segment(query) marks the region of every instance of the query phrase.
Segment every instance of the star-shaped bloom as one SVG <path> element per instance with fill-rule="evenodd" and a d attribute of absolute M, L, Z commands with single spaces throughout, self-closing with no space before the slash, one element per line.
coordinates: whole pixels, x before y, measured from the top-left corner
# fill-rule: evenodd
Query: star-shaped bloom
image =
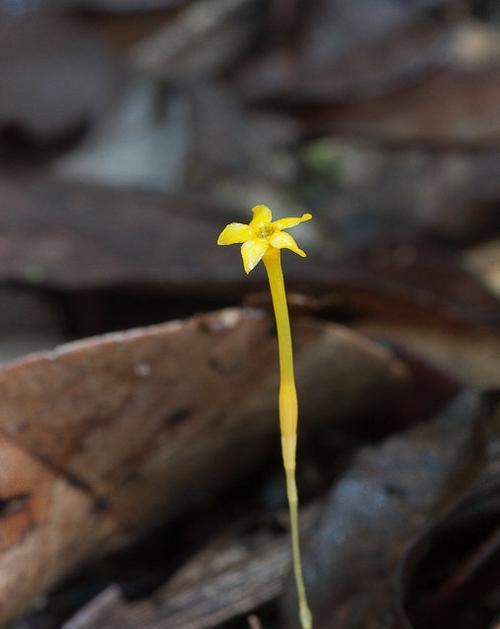
<path fill-rule="evenodd" d="M 292 236 L 282 230 L 291 228 L 312 218 L 311 213 L 306 213 L 299 217 L 282 218 L 272 222 L 272 213 L 270 209 L 262 204 L 252 208 L 253 218 L 249 224 L 233 223 L 226 226 L 219 236 L 217 244 L 222 245 L 229 245 L 242 243 L 241 252 L 245 271 L 247 275 L 259 262 L 270 248 L 281 249 L 288 249 L 305 258 L 307 253 L 300 249 Z"/>

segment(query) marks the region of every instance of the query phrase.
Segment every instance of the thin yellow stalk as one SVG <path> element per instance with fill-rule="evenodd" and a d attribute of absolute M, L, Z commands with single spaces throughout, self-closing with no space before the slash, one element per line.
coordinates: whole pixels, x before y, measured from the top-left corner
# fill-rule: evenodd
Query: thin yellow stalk
<path fill-rule="evenodd" d="M 284 279 L 281 264 L 280 250 L 270 246 L 263 258 L 268 276 L 276 321 L 278 337 L 280 369 L 280 379 L 279 406 L 282 452 L 286 477 L 287 493 L 289 508 L 293 564 L 295 580 L 298 597 L 300 621 L 303 629 L 312 629 L 312 616 L 307 601 L 302 571 L 299 535 L 298 508 L 298 497 L 295 477 L 298 409 L 294 374 L 292 342 Z"/>

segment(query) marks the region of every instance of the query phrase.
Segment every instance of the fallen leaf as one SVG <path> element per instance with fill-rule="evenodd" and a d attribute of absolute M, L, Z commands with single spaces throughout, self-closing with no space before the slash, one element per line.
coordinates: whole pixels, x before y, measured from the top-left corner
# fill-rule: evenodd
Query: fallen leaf
<path fill-rule="evenodd" d="M 199 298 L 234 300 L 266 281 L 264 275 L 258 271 L 250 278 L 242 277 L 240 259 L 231 252 L 213 246 L 221 225 L 228 222 L 232 215 L 225 206 L 192 198 L 126 187 L 122 188 L 41 178 L 0 180 L 0 197 L 4 210 L 0 215 L 0 280 L 50 286 L 65 290 L 141 285 L 165 294 L 194 294 Z M 500 320 L 498 300 L 466 269 L 461 266 L 460 259 L 448 250 L 415 238 L 381 239 L 341 259 L 327 257 L 330 253 L 329 239 L 334 227 L 320 217 L 313 232 L 308 234 L 313 248 L 307 266 L 290 256 L 286 259 L 288 285 L 292 289 L 322 297 L 322 310 L 347 310 L 355 313 L 402 312 L 412 316 L 438 311 L 444 317 L 470 321 L 482 325 L 498 325 Z M 321 256 L 313 252 L 318 239 L 325 244 Z"/>
<path fill-rule="evenodd" d="M 480 629 L 493 622 L 498 610 L 496 595 L 498 583 L 497 578 L 500 548 L 500 517 L 499 504 L 500 488 L 496 477 L 487 482 L 477 482 L 478 486 L 428 531 L 413 543 L 400 567 L 397 583 L 400 625 L 404 629 L 436 629 L 448 624 L 459 629 Z"/>
<path fill-rule="evenodd" d="M 197 274 L 210 268 L 212 277 L 228 273 L 241 276 L 238 261 L 232 256 L 226 260 L 220 249 L 214 246 L 219 225 L 190 218 L 195 212 L 199 215 L 207 212 L 224 215 L 220 207 L 154 192 L 75 183 L 46 179 L 24 179 L 16 181 L 4 179 L 0 184 L 0 194 L 3 210 L 0 216 L 2 238 L 0 242 L 0 273 L 4 279 L 69 288 L 127 283 L 185 284 Z M 200 281 L 200 286 L 209 279 L 208 275 Z"/>
<path fill-rule="evenodd" d="M 41 178 L 0 179 L 0 198 L 3 210 L 0 214 L 0 280 L 55 287 L 62 290 L 128 286 L 143 286 L 167 294 L 189 295 L 211 300 L 234 301 L 253 286 L 265 283 L 265 273 L 258 270 L 249 279 L 243 276 L 241 259 L 232 251 L 214 246 L 221 226 L 235 218 L 234 211 L 218 203 L 179 195 L 148 191 L 138 188 L 122 188 L 39 177 Z M 286 261 L 289 286 L 323 285 L 329 274 L 329 266 L 313 255 L 306 266 L 296 256 L 288 255 Z M 248 210 L 241 210 L 242 221 L 248 219 Z"/>
<path fill-rule="evenodd" d="M 386 319 L 410 319 L 421 321 L 426 314 L 457 322 L 468 322 L 480 326 L 497 327 L 500 323 L 500 301 L 471 273 L 462 265 L 459 257 L 448 250 L 433 246 L 417 239 L 400 238 L 375 243 L 337 262 L 330 278 L 331 285 L 335 287 L 330 299 L 345 299 L 347 308 L 352 301 L 351 309 L 357 305 L 362 314 L 383 314 Z"/>
<path fill-rule="evenodd" d="M 392 584 L 394 572 L 405 549 L 419 532 L 465 490 L 477 476 L 482 460 L 481 437 L 478 422 L 483 413 L 480 396 L 470 393 L 463 393 L 456 397 L 440 416 L 401 435 L 389 439 L 381 445 L 364 449 L 356 458 L 351 468 L 333 487 L 317 528 L 305 545 L 303 570 L 317 629 L 339 627 L 346 629 L 385 629 L 394 625 L 395 617 Z M 287 627 L 296 627 L 296 606 L 291 583 L 284 607 Z"/>
<path fill-rule="evenodd" d="M 494 66 L 475 69 L 460 69 L 438 72 L 418 84 L 358 102 L 345 103 L 338 106 L 327 106 L 311 109 L 304 123 L 309 133 L 320 134 L 328 133 L 367 139 L 388 144 L 432 147 L 443 149 L 483 149 L 497 147 L 500 140 L 500 124 L 498 124 L 500 76 Z M 436 103 L 441 104 L 436 110 Z"/>
<path fill-rule="evenodd" d="M 431 245 L 420 238 L 401 236 L 397 238 L 375 238 L 374 242 L 338 259 L 322 262 L 320 267 L 310 269 L 312 279 L 307 290 L 296 294 L 292 303 L 303 311 L 338 317 L 372 318 L 385 322 L 394 322 L 396 326 L 404 324 L 422 326 L 450 325 L 463 324 L 472 327 L 497 329 L 500 325 L 500 300 L 471 272 L 462 264 L 459 256 L 447 249 Z M 252 297 L 251 303 L 262 303 L 263 299 Z"/>
<path fill-rule="evenodd" d="M 313 87 L 311 102 L 317 104 L 304 114 L 308 133 L 330 133 L 366 138 L 387 144 L 451 148 L 485 148 L 498 146 L 500 131 L 495 114 L 498 101 L 498 62 L 500 58 L 500 39 L 495 31 L 484 25 L 463 21 L 453 28 L 436 33 L 423 31 L 428 40 L 423 54 L 419 43 L 417 59 L 409 60 L 406 69 L 390 81 L 378 77 L 377 87 L 368 83 L 372 89 L 362 96 L 351 87 L 350 93 L 333 97 L 327 81 L 319 82 L 319 91 L 315 99 Z M 396 63 L 382 46 L 379 60 L 394 73 Z M 396 38 L 395 46 L 396 54 L 400 54 L 401 42 Z M 363 61 L 360 66 L 364 72 L 367 64 Z"/>
<path fill-rule="evenodd" d="M 36 595 L 42 593 L 81 562 L 121 545 L 148 526 L 185 509 L 200 490 L 215 490 L 251 467 L 277 444 L 276 393 L 278 385 L 276 344 L 270 319 L 256 311 L 228 310 L 195 318 L 76 343 L 11 364 L 0 371 L 0 423 L 2 429 L 0 479 L 0 501 L 12 502 L 12 511 L 6 508 L 0 521 L 0 622 L 4 622 L 24 609 Z M 296 324 L 296 361 L 303 427 L 351 419 L 396 397 L 405 383 L 405 369 L 391 354 L 342 328 L 310 321 Z M 224 459 L 224 475 L 213 462 Z"/>

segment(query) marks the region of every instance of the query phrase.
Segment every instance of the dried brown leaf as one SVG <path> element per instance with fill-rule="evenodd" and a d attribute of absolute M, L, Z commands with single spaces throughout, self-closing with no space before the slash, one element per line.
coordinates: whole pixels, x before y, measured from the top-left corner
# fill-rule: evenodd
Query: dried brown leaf
<path fill-rule="evenodd" d="M 491 625 L 498 610 L 496 595 L 500 542 L 500 521 L 498 473 L 488 481 L 482 477 L 471 492 L 432 527 L 414 542 L 401 563 L 397 583 L 400 629 L 436 629 L 449 624 L 457 629 L 479 629 Z"/>
<path fill-rule="evenodd" d="M 234 213 L 218 203 L 135 188 L 120 188 L 43 178 L 29 179 L 0 179 L 0 198 L 3 210 L 0 214 L 0 280 L 47 285 L 65 289 L 105 287 L 121 285 L 149 286 L 164 292 L 223 300 L 235 299 L 256 284 L 264 282 L 264 273 L 256 272 L 250 279 L 243 276 L 241 259 L 234 252 L 214 245 L 222 225 L 235 218 Z M 321 286 L 329 276 L 329 267 L 313 255 L 306 266 L 296 256 L 289 255 L 286 261 L 290 285 Z M 242 221 L 248 218 L 247 212 L 242 213 Z"/>
<path fill-rule="evenodd" d="M 12 510 L 6 509 L 0 519 L 0 538 L 6 544 L 0 552 L 0 622 L 23 610 L 30 600 L 84 560 L 120 545 L 148 526 L 189 507 L 189 499 L 199 491 L 218 488 L 252 466 L 272 448 L 278 429 L 276 420 L 277 352 L 270 320 L 256 311 L 228 310 L 191 319 L 84 341 L 14 363 L 0 371 L 0 423 L 2 438 L 0 449 L 0 500 L 12 501 Z M 391 354 L 342 328 L 311 321 L 296 324 L 297 373 L 304 427 L 345 420 L 394 397 L 404 384 L 404 368 Z M 213 462 L 224 459 L 224 475 Z"/>
<path fill-rule="evenodd" d="M 179 287 L 193 282 L 199 286 L 222 273 L 241 277 L 238 261 L 232 256 L 226 259 L 221 249 L 214 246 L 219 225 L 192 218 L 193 214 L 214 213 L 212 205 L 153 192 L 74 183 L 48 179 L 12 180 L 5 179 L 0 182 L 1 213 L 0 274 L 4 279 L 41 283 L 69 288 L 138 282 L 169 284 Z"/>
<path fill-rule="evenodd" d="M 345 629 L 386 629 L 394 625 L 395 618 L 392 586 L 394 573 L 404 549 L 426 525 L 429 518 L 436 516 L 470 486 L 479 473 L 482 461 L 481 439 L 478 423 L 483 411 L 479 395 L 467 393 L 458 396 L 436 420 L 417 427 L 400 436 L 391 438 L 380 446 L 365 449 L 357 456 L 352 467 L 333 488 L 317 529 L 306 545 L 304 566 L 310 601 L 318 629 L 338 627 Z M 290 586 L 286 607 L 287 626 L 296 627 L 295 604 Z"/>

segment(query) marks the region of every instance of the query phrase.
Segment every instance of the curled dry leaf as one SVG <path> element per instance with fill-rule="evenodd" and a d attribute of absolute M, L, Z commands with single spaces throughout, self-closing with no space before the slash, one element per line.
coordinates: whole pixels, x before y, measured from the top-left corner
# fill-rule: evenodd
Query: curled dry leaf
<path fill-rule="evenodd" d="M 478 422 L 482 414 L 481 399 L 475 394 L 466 392 L 461 394 L 433 421 L 414 428 L 401 436 L 390 438 L 380 446 L 365 449 L 357 456 L 351 469 L 333 488 L 317 529 L 306 545 L 304 566 L 311 607 L 315 616 L 315 627 L 322 629 L 337 627 L 344 629 L 386 629 L 393 626 L 395 620 L 392 581 L 399 560 L 405 548 L 426 525 L 429 518 L 437 515 L 473 482 L 479 471 L 482 458 L 481 437 Z M 295 627 L 293 594 L 290 588 L 285 607 L 288 625 Z"/>
<path fill-rule="evenodd" d="M 401 629 L 437 629 L 444 626 L 452 626 L 458 629 L 481 629 L 493 623 L 498 611 L 498 600 L 496 594 L 498 590 L 498 566 L 500 551 L 500 489 L 497 470 L 494 478 L 482 479 L 468 495 L 427 532 L 414 542 L 401 563 L 397 576 L 397 584 L 399 619 Z"/>
<path fill-rule="evenodd" d="M 257 311 L 228 310 L 195 318 L 76 343 L 14 363 L 0 371 L 0 489 L 0 499 L 5 505 L 0 522 L 0 622 L 4 622 L 25 608 L 31 600 L 82 561 L 121 545 L 147 526 L 187 508 L 190 496 L 225 484 L 251 466 L 276 445 L 278 431 L 276 415 L 277 353 L 272 323 Z M 296 324 L 297 373 L 304 427 L 347 419 L 394 398 L 405 383 L 405 370 L 391 354 L 345 329 L 332 325 L 304 321 Z M 224 475 L 213 462 L 224 458 Z"/>

